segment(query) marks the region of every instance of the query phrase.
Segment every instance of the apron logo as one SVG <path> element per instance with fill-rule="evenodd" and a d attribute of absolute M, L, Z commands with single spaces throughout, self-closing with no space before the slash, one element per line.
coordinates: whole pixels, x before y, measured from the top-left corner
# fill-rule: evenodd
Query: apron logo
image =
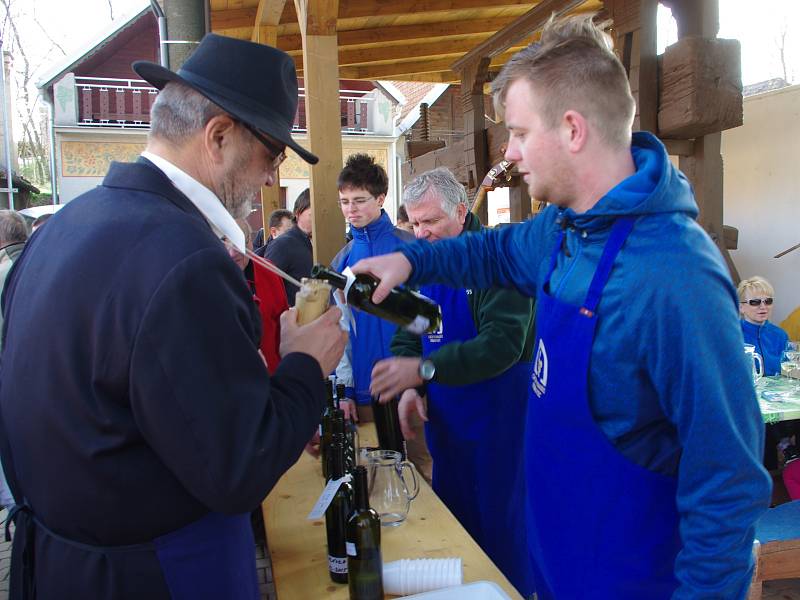
<path fill-rule="evenodd" d="M 546 349 L 544 345 L 543 340 L 539 339 L 532 376 L 532 382 L 531 386 L 533 391 L 537 397 L 541 397 L 544 393 L 546 389 L 548 374 L 548 359 Z"/>

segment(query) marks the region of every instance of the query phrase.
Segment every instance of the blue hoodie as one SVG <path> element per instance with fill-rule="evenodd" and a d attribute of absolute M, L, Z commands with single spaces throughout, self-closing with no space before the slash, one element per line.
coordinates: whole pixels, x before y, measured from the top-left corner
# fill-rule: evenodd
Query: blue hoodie
<path fill-rule="evenodd" d="M 560 229 L 568 232 L 550 283 L 550 292 L 561 301 L 580 306 L 616 216 L 641 215 L 618 257 L 597 310 L 598 321 L 589 370 L 589 398 L 597 424 L 620 452 L 645 468 L 679 477 L 677 500 L 683 548 L 676 560 L 676 576 L 681 585 L 675 597 L 708 598 L 744 598 L 749 587 L 754 523 L 768 506 L 772 483 L 761 465 L 764 426 L 752 384 L 751 369 L 743 351 L 736 293 L 719 251 L 695 220 L 698 210 L 686 178 L 671 165 L 663 145 L 649 133 L 634 133 L 632 153 L 637 172 L 611 190 L 584 214 L 550 205 L 537 218 L 520 225 L 428 244 L 419 242 L 400 249 L 414 267 L 410 284 L 443 283 L 457 287 L 511 286 L 533 297 L 547 272 L 549 258 Z"/>
<path fill-rule="evenodd" d="M 761 355 L 764 361 L 764 375 L 771 376 L 781 374 L 781 362 L 786 345 L 789 340 L 788 335 L 783 329 L 767 321 L 760 325 L 741 319 L 741 326 L 745 343 L 754 345 L 757 353 Z"/>
<path fill-rule="evenodd" d="M 354 309 L 355 331 L 350 331 L 350 359 L 352 371 L 353 387 L 347 386 L 346 394 L 348 398 L 354 398 L 358 404 L 369 404 L 371 399 L 369 390 L 372 368 L 377 361 L 392 356 L 390 345 L 393 336 L 397 329 L 396 325 L 360 311 Z M 331 264 L 335 270 L 340 271 L 364 258 L 390 253 L 398 250 L 401 245 L 415 239 L 413 235 L 394 226 L 386 212 L 382 210 L 379 218 L 362 228 L 350 227 L 354 238 L 336 255 Z M 336 375 L 340 374 L 339 368 Z"/>

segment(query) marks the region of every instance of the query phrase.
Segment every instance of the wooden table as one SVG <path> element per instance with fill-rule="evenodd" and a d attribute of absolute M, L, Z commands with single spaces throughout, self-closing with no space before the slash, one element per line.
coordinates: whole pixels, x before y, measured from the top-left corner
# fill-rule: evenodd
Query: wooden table
<path fill-rule="evenodd" d="M 312 521 L 305 519 L 324 487 L 319 461 L 304 453 L 300 459 L 279 481 L 262 505 L 278 600 L 307 600 L 315 598 L 348 599 L 348 586 L 331 582 L 328 574 L 325 526 L 324 519 Z M 512 599 L 521 600 L 520 596 L 504 576 L 463 528 L 420 476 L 420 495 L 412 502 L 407 521 L 398 527 L 381 527 L 383 561 L 388 562 L 404 558 L 461 557 L 463 562 L 464 582 L 488 580 L 499 584 Z M 374 425 L 360 426 L 361 445 L 366 446 L 375 445 Z"/>
<path fill-rule="evenodd" d="M 764 422 L 768 424 L 795 419 L 800 419 L 800 380 L 781 376 L 761 377 L 755 386 Z"/>

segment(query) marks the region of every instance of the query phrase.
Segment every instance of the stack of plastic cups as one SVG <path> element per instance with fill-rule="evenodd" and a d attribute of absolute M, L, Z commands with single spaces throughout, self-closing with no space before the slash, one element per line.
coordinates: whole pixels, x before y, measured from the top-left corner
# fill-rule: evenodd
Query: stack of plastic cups
<path fill-rule="evenodd" d="M 463 579 L 462 562 L 461 558 L 435 558 L 431 559 L 403 559 L 383 564 L 383 579 L 384 593 L 398 595 L 414 594 L 454 586 L 461 585 Z"/>

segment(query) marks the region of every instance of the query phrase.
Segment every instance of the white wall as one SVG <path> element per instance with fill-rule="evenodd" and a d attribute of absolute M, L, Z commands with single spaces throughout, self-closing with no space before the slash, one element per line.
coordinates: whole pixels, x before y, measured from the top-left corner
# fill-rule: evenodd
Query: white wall
<path fill-rule="evenodd" d="M 800 303 L 800 249 L 778 259 L 772 258 L 775 254 L 800 242 L 800 84 L 788 88 L 746 98 L 744 102 L 744 123 L 741 127 L 724 132 L 722 138 L 722 152 L 724 163 L 724 223 L 739 229 L 738 249 L 731 252 L 741 278 L 760 275 L 769 280 L 776 289 L 776 297 L 772 321 L 779 323 Z"/>

